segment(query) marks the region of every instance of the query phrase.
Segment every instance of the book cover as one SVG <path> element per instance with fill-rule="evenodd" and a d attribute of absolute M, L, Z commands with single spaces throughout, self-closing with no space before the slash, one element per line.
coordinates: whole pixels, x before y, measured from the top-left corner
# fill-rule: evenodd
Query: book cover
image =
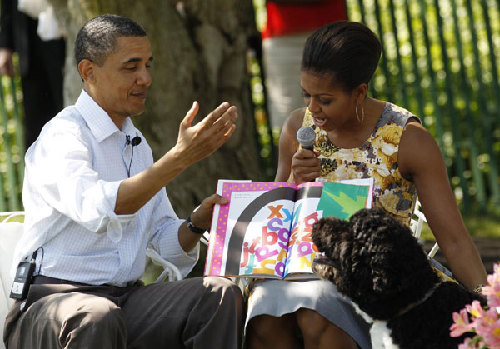
<path fill-rule="evenodd" d="M 373 178 L 338 182 L 311 182 L 298 185 L 285 182 L 259 182 L 220 180 L 218 184 L 217 193 L 229 199 L 228 205 L 215 205 L 204 275 L 209 276 L 228 276 L 291 279 L 314 277 L 311 267 L 313 260 L 318 252 L 316 246 L 311 242 L 312 226 L 323 216 L 334 216 L 345 219 L 360 209 L 371 205 Z"/>

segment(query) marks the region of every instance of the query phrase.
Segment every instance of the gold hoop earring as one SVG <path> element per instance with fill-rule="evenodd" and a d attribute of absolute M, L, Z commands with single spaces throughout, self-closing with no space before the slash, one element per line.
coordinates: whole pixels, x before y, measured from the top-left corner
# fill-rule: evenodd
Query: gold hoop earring
<path fill-rule="evenodd" d="M 361 120 L 360 120 L 358 112 L 358 105 L 360 104 L 356 104 L 356 108 L 355 109 L 356 113 L 356 117 L 358 121 L 358 122 L 362 123 L 363 122 L 365 118 L 365 113 L 364 108 L 365 107 L 361 106 L 362 111 L 361 109 Z"/>

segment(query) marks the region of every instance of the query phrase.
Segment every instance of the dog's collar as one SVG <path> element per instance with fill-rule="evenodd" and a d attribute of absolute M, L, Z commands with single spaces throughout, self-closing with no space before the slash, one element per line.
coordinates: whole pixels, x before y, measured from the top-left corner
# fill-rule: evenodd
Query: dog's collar
<path fill-rule="evenodd" d="M 408 312 L 426 301 L 427 301 L 442 282 L 441 281 L 433 285 L 421 299 L 415 302 L 411 303 L 389 319 L 386 321 L 389 321 L 402 315 Z"/>

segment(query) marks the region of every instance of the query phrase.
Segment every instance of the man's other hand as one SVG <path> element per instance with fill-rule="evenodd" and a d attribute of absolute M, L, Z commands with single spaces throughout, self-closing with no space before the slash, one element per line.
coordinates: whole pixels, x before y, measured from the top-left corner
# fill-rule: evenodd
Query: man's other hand
<path fill-rule="evenodd" d="M 215 204 L 224 205 L 228 203 L 227 199 L 217 194 L 213 194 L 203 200 L 201 204 L 195 209 L 191 215 L 192 223 L 197 227 L 202 228 L 208 231 L 210 230 L 211 225 L 213 208 Z"/>

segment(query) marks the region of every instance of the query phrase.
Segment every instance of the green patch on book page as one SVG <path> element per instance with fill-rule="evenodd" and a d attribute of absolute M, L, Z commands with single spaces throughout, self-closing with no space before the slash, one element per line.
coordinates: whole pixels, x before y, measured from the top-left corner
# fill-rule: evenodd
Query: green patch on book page
<path fill-rule="evenodd" d="M 348 219 L 353 214 L 366 206 L 369 187 L 335 182 L 323 182 L 323 189 L 317 209 L 323 211 L 323 217 L 333 216 L 342 219 Z"/>

